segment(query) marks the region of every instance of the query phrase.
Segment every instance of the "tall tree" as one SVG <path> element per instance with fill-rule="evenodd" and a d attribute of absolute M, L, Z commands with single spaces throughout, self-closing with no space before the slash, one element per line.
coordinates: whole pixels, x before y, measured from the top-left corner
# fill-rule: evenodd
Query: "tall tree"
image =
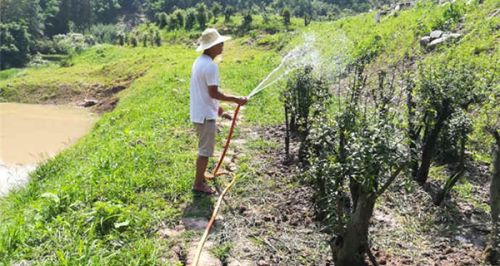
<path fill-rule="evenodd" d="M 208 18 L 207 13 L 207 8 L 205 4 L 204 3 L 200 3 L 196 5 L 197 17 L 197 18 L 199 25 L 202 30 L 205 29 Z"/>
<path fill-rule="evenodd" d="M 0 69 L 3 69 L 13 67 L 22 67 L 28 62 L 29 58 L 30 41 L 30 36 L 27 30 L 27 27 L 19 24 L 13 23 L 8 23 L 6 24 L 0 23 Z"/>
<path fill-rule="evenodd" d="M 112 23 L 116 21 L 118 13 L 121 7 L 118 0 L 90 0 L 93 18 L 93 22 L 108 23 Z"/>
<path fill-rule="evenodd" d="M 282 14 L 283 18 L 283 22 L 286 28 L 288 28 L 291 22 L 291 13 L 289 9 L 288 8 L 284 8 Z"/>
<path fill-rule="evenodd" d="M 189 8 L 186 12 L 186 16 L 185 29 L 188 30 L 189 30 L 193 29 L 196 23 L 197 18 L 196 14 L 196 10 L 192 8 Z"/>
<path fill-rule="evenodd" d="M 234 13 L 234 8 L 231 6 L 226 6 L 225 10 L 224 11 L 224 22 L 227 23 L 231 21 L 231 17 Z"/>
<path fill-rule="evenodd" d="M 216 2 L 215 1 L 212 5 L 212 6 L 211 10 L 214 17 L 214 22 L 217 22 L 218 18 L 218 17 L 220 14 L 222 10 L 222 7 L 220 3 Z"/>

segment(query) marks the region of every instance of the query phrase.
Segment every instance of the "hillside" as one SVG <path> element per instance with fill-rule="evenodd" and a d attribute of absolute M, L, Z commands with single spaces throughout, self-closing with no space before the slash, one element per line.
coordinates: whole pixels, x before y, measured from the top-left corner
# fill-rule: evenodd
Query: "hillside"
<path fill-rule="evenodd" d="M 191 64 L 198 54 L 189 45 L 167 44 L 157 48 L 97 45 L 69 59 L 67 64 L 0 71 L 0 101 L 37 103 L 78 103 L 87 98 L 102 100 L 119 99 L 115 109 L 95 107 L 94 112 L 105 112 L 88 135 L 70 148 L 42 165 L 31 175 L 32 179 L 28 186 L 0 199 L 0 264 L 10 265 L 21 261 L 45 265 L 128 265 L 185 264 L 187 250 L 201 232 L 182 229 L 178 236 L 171 232 L 186 218 L 210 216 L 215 199 L 191 194 L 196 143 L 189 119 L 189 77 Z M 491 226 L 488 185 L 491 177 L 487 169 L 492 160 L 491 148 L 495 140 L 483 130 L 486 124 L 497 119 L 500 112 L 498 79 L 499 3 L 493 0 L 436 4 L 424 3 L 382 16 L 379 23 L 375 22 L 376 11 L 329 22 L 313 22 L 307 27 L 298 27 L 294 33 L 286 32 L 275 35 L 245 35 L 228 43 L 220 63 L 223 90 L 246 96 L 279 62 L 282 56 L 312 36 L 320 60 L 310 63 L 316 67 L 316 74 L 327 77 L 331 91 L 345 87 L 350 77 L 348 72 L 356 63 L 363 62 L 370 83 L 381 70 L 403 76 L 407 72 L 416 76 L 420 67 L 446 62 L 460 61 L 477 68 L 477 73 L 495 84 L 482 103 L 471 106 L 468 112 L 472 120 L 472 130 L 467 139 L 467 171 L 441 206 L 433 206 L 430 190 L 419 186 L 407 176 L 400 176 L 391 188 L 378 200 L 370 231 L 370 244 L 380 264 L 404 265 L 473 265 L 484 264 L 484 254 Z M 258 262 L 262 265 L 326 264 L 332 261 L 328 245 L 329 224 L 317 216 L 311 185 L 304 176 L 305 169 L 299 164 L 283 165 L 283 99 L 281 92 L 287 87 L 281 82 L 258 95 L 244 109 L 237 131 L 233 163 L 228 164 L 239 178 L 218 223 L 218 229 L 213 235 L 216 245 L 211 251 L 226 264 L 232 259 Z M 431 187 L 441 187 L 451 173 L 445 164 L 434 163 L 430 171 Z M 431 48 L 421 41 L 436 30 L 460 35 Z M 223 124 L 217 148 L 221 147 L 228 126 Z M 300 144 L 296 138 L 292 144 L 295 152 Z M 172 261 L 174 252 L 179 261 Z M 225 105 L 228 111 L 234 106 Z"/>

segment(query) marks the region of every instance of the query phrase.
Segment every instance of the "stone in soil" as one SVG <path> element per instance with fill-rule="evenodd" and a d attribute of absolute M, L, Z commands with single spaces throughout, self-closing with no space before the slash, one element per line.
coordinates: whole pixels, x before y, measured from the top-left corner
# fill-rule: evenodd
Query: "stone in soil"
<path fill-rule="evenodd" d="M 205 244 L 203 249 L 201 253 L 198 265 L 203 266 L 223 266 L 222 262 L 211 253 L 210 254 L 209 250 L 213 245 L 213 243 L 207 241 Z M 196 241 L 191 243 L 186 262 L 186 265 L 194 265 L 194 262 L 199 243 Z"/>
<path fill-rule="evenodd" d="M 229 258 L 227 261 L 227 265 L 230 266 L 254 266 L 254 263 L 252 261 L 248 260 L 237 260 L 233 258 Z"/>
<path fill-rule="evenodd" d="M 175 238 L 182 234 L 183 231 L 184 233 L 184 229 L 180 230 L 165 228 L 160 230 L 159 233 L 162 238 Z"/>
<path fill-rule="evenodd" d="M 187 230 L 205 230 L 205 229 L 208 224 L 208 220 L 205 218 L 183 218 L 182 220 L 182 224 L 184 225 Z"/>

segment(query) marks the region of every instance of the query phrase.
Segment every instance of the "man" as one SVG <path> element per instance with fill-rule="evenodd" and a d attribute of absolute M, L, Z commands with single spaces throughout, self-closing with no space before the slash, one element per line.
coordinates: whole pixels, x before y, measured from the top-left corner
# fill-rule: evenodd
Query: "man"
<path fill-rule="evenodd" d="M 192 67 L 190 86 L 190 111 L 191 121 L 194 123 L 199 141 L 198 148 L 198 157 L 196 163 L 196 175 L 193 190 L 199 192 L 211 194 L 215 192 L 205 181 L 205 173 L 209 158 L 213 155 L 215 143 L 216 125 L 215 121 L 217 117 L 223 114 L 223 110 L 219 106 L 219 100 L 232 102 L 243 106 L 247 101 L 247 97 L 238 97 L 225 94 L 219 91 L 220 82 L 218 66 L 213 62 L 214 58 L 222 53 L 224 42 L 230 39 L 230 37 L 222 36 L 214 29 L 209 28 L 203 32 L 200 40 L 200 44 L 196 51 L 203 51 L 203 54 L 196 59 Z"/>

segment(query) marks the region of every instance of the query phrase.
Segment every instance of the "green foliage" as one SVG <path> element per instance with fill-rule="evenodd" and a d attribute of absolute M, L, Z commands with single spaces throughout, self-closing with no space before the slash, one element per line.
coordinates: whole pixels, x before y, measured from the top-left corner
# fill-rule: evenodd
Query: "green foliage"
<path fill-rule="evenodd" d="M 433 22 L 433 29 L 451 30 L 453 26 L 461 20 L 465 12 L 465 1 L 457 1 L 452 3 L 450 2 L 445 3 L 441 16 L 435 18 Z"/>
<path fill-rule="evenodd" d="M 118 39 L 118 43 L 121 47 L 122 46 L 125 44 L 125 35 L 123 33 L 119 33 L 117 39 Z"/>
<path fill-rule="evenodd" d="M 287 8 L 286 8 L 282 11 L 283 21 L 284 24 L 287 28 L 290 25 L 290 21 L 291 13 L 289 9 Z"/>
<path fill-rule="evenodd" d="M 90 46 L 95 44 L 94 39 L 90 36 L 85 36 L 81 34 L 77 33 L 70 33 L 65 35 L 59 34 L 61 35 L 55 35 L 53 38 L 54 43 L 56 44 L 56 48 L 58 52 L 65 54 L 69 54 L 82 52 L 82 51 Z"/>
<path fill-rule="evenodd" d="M 200 3 L 196 5 L 196 9 L 197 15 L 196 13 L 197 20 L 201 30 L 205 29 L 207 21 L 208 21 L 207 8 L 205 4 L 204 3 Z"/>
<path fill-rule="evenodd" d="M 115 110 L 100 117 L 91 131 L 75 145 L 39 167 L 32 176 L 32 181 L 26 188 L 2 198 L 0 206 L 0 259 L 7 265 L 26 259 L 49 265 L 62 264 L 63 259 L 71 265 L 84 265 L 90 262 L 100 265 L 113 265 L 126 264 L 149 265 L 161 264 L 159 259 L 172 244 L 155 233 L 161 222 L 172 226 L 178 223 L 183 211 L 183 206 L 192 204 L 194 200 L 191 191 L 196 153 L 196 144 L 191 132 L 192 126 L 189 121 L 189 94 L 188 85 L 190 66 L 198 55 L 193 49 L 172 45 L 152 49 L 139 47 L 135 48 L 101 45 L 87 50 L 71 59 L 74 65 L 66 68 L 51 65 L 35 69 L 28 69 L 21 75 L 11 75 L 0 82 L 2 92 L 8 86 L 18 91 L 18 95 L 33 97 L 29 101 L 36 102 L 36 95 L 29 93 L 27 88 L 32 88 L 40 92 L 52 87 L 59 91 L 60 84 L 100 84 L 107 88 L 128 77 L 142 75 L 132 83 L 131 88 L 120 93 L 120 102 Z M 243 50 L 237 41 L 227 42 L 225 49 L 225 60 L 220 65 L 222 86 L 224 90 L 234 94 L 245 95 L 280 61 L 275 53 L 247 47 Z M 268 93 L 266 97 L 256 98 L 247 106 L 245 123 L 257 124 L 274 122 L 277 117 L 270 111 L 279 109 L 278 95 Z M 226 251 L 221 249 L 219 254 L 223 256 Z"/>
<path fill-rule="evenodd" d="M 89 4 L 95 21 L 99 23 L 114 23 L 117 18 L 117 16 L 120 12 L 121 6 L 119 0 L 90 0 Z"/>
<path fill-rule="evenodd" d="M 196 14 L 196 10 L 192 8 L 191 8 L 186 11 L 186 16 L 185 29 L 189 31 L 189 30 L 193 29 L 196 23 L 197 19 Z"/>
<path fill-rule="evenodd" d="M 31 39 L 27 31 L 27 27 L 14 23 L 4 24 L 0 24 L 0 70 L 7 68 L 14 67 L 21 67 L 28 62 L 29 58 L 29 52 Z"/>
<path fill-rule="evenodd" d="M 252 15 L 250 11 L 248 11 L 243 17 L 243 22 L 241 26 L 241 30 L 245 32 L 249 30 L 252 26 L 253 19 Z"/>
<path fill-rule="evenodd" d="M 235 12 L 234 8 L 231 6 L 227 6 L 224 10 L 224 22 L 227 23 L 231 22 L 231 17 Z"/>
<path fill-rule="evenodd" d="M 218 18 L 218 17 L 222 11 L 222 5 L 220 3 L 216 2 L 215 1 L 212 5 L 212 6 L 211 10 L 214 18 L 214 23 L 216 23 Z"/>
<path fill-rule="evenodd" d="M 131 38 L 130 36 L 130 45 L 133 47 L 137 47 L 138 43 L 137 37 L 136 36 L 132 36 Z"/>
<path fill-rule="evenodd" d="M 185 23 L 185 18 L 184 11 L 179 9 L 177 9 L 169 16 L 168 17 L 168 26 L 169 30 L 179 29 L 184 27 Z"/>
<path fill-rule="evenodd" d="M 439 137 L 437 144 L 437 148 L 436 159 L 441 163 L 452 163 L 459 162 L 464 158 L 462 158 L 468 136 L 472 131 L 472 120 L 464 110 L 457 110 L 451 117 L 449 121 L 445 125 Z"/>
<path fill-rule="evenodd" d="M 157 19 L 159 28 L 161 29 L 165 28 L 168 24 L 168 15 L 164 12 L 160 12 L 162 13 L 157 14 Z"/>
<path fill-rule="evenodd" d="M 160 46 L 162 45 L 162 41 L 159 31 L 156 31 L 155 34 L 154 41 L 156 46 Z"/>
<path fill-rule="evenodd" d="M 111 24 L 98 24 L 91 26 L 88 32 L 88 33 L 95 37 L 95 40 L 99 43 L 106 43 L 113 44 L 118 42 L 119 37 L 120 33 L 124 31 L 123 28 L 117 25 Z"/>
<path fill-rule="evenodd" d="M 288 79 L 287 87 L 284 93 L 285 114 L 288 128 L 292 134 L 298 135 L 300 141 L 299 158 L 305 163 L 305 156 L 309 147 L 308 139 L 307 139 L 312 125 L 311 120 L 311 115 L 319 115 L 317 114 L 310 114 L 311 111 L 317 111 L 313 108 L 319 108 L 327 102 L 325 102 L 329 97 L 329 93 L 324 80 L 321 79 L 314 76 L 312 66 L 308 66 L 303 69 L 298 70 L 293 76 Z"/>

